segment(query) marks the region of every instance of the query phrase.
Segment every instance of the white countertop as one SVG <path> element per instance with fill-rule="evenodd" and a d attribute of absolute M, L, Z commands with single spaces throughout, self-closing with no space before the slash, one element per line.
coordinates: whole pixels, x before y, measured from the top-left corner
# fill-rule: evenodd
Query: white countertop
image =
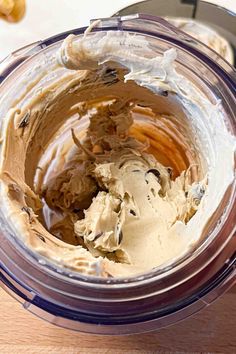
<path fill-rule="evenodd" d="M 82 0 L 26 0 L 27 4 L 27 11 L 25 17 L 20 23 L 14 24 L 10 24 L 4 21 L 0 21 L 0 59 L 2 59 L 12 51 L 25 45 L 64 31 L 75 28 L 88 25 L 90 19 L 110 16 L 122 8 L 139 1 L 129 0 Z M 236 0 L 206 0 L 209 2 L 215 3 L 236 12 Z"/>

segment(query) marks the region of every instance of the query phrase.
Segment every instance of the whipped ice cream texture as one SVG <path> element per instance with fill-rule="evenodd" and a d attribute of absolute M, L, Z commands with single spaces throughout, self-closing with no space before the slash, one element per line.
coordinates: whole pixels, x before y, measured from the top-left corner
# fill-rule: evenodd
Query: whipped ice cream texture
<path fill-rule="evenodd" d="M 142 36 L 111 31 L 106 33 L 86 34 L 78 38 L 71 35 L 65 40 L 57 56 L 56 70 L 66 67 L 66 73 L 54 83 L 49 83 L 34 96 L 25 101 L 22 107 L 14 106 L 5 118 L 2 132 L 0 190 L 3 211 L 28 247 L 57 264 L 88 275 L 120 277 L 138 274 L 172 262 L 185 254 L 199 241 L 208 222 L 234 177 L 233 171 L 235 140 L 228 131 L 223 118 L 220 101 L 212 103 L 195 85 L 175 70 L 176 50 L 170 49 L 160 56 L 156 56 Z M 78 129 L 77 123 L 87 122 L 85 127 Z"/>

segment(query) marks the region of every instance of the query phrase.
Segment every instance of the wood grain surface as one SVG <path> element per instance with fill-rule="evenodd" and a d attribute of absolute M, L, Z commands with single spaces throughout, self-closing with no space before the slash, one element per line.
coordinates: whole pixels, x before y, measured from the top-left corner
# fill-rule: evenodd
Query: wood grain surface
<path fill-rule="evenodd" d="M 98 336 L 78 333 L 56 327 L 39 319 L 27 311 L 17 302 L 0 288 L 0 354 L 91 354 L 102 354 L 113 353 L 117 354 L 182 353 L 236 353 L 236 287 L 211 305 L 192 317 L 166 329 L 150 333 L 126 336 Z"/>

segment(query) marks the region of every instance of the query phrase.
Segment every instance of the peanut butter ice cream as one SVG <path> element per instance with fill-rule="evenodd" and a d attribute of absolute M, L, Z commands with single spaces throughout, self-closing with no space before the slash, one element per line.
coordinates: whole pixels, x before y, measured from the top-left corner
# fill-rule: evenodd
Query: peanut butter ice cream
<path fill-rule="evenodd" d="M 29 85 L 29 91 L 16 99 L 15 105 L 8 113 L 2 129 L 0 191 L 4 213 L 18 231 L 25 245 L 38 254 L 40 262 L 54 262 L 59 268 L 64 267 L 84 274 L 105 277 L 131 276 L 171 264 L 191 250 L 199 241 L 208 222 L 233 178 L 233 159 L 235 142 L 225 126 L 218 103 L 213 103 L 194 85 L 175 70 L 176 50 L 172 49 L 159 56 L 153 56 L 153 52 L 142 37 L 120 32 L 87 34 L 79 38 L 69 36 L 64 42 L 55 60 L 55 72 L 62 73 L 54 83 L 50 79 L 52 73 L 41 73 Z M 221 178 L 217 173 L 224 163 L 225 169 L 225 179 Z M 38 87 L 33 97 L 28 94 L 33 87 Z M 132 47 L 137 51 L 139 55 L 132 53 Z M 209 135 L 214 131 L 214 141 Z M 141 56 L 145 48 L 147 56 Z M 42 89 L 40 80 L 46 84 Z M 212 125 L 213 114 L 216 119 Z"/>

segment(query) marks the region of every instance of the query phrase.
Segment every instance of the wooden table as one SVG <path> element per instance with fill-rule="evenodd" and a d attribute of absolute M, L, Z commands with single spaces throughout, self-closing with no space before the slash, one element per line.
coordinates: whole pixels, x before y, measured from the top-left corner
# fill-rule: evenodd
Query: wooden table
<path fill-rule="evenodd" d="M 94 353 L 99 354 L 112 353 L 116 354 L 165 353 L 227 353 L 236 354 L 236 287 L 200 313 L 178 324 L 160 331 L 144 334 L 125 336 L 98 336 L 78 333 L 56 327 L 39 319 L 21 307 L 21 305 L 10 297 L 7 293 L 0 289 L 0 354 L 86 354 Z"/>

